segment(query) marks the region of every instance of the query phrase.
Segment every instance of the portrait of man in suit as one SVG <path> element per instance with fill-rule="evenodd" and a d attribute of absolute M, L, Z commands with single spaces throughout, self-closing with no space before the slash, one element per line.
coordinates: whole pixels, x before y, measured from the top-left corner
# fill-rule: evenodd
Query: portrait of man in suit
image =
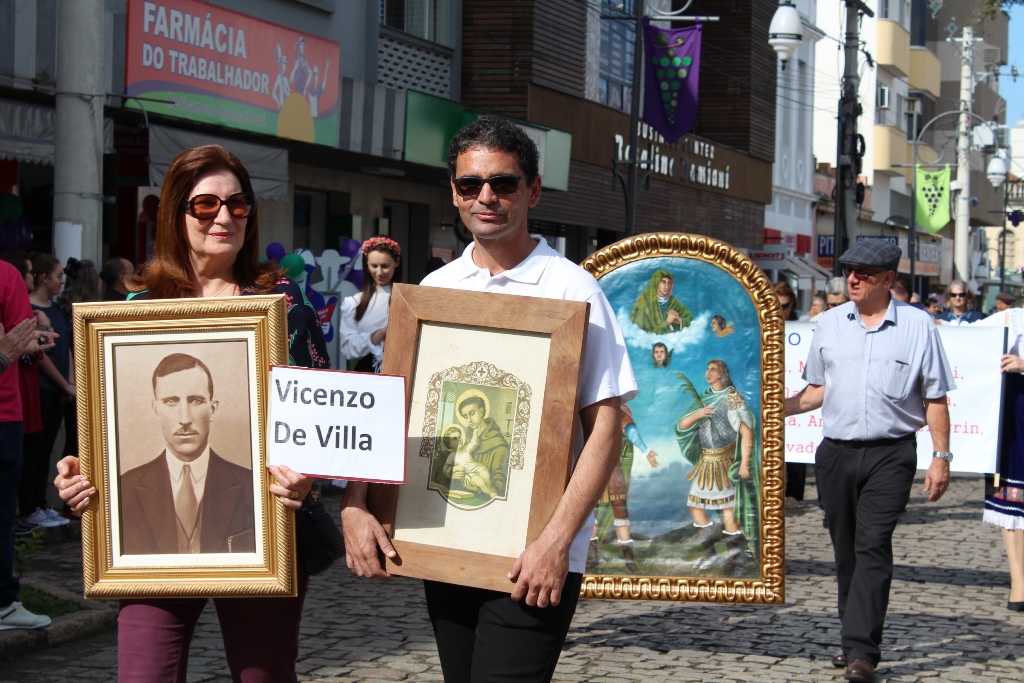
<path fill-rule="evenodd" d="M 126 554 L 255 553 L 255 525 L 252 469 L 229 462 L 209 447 L 211 425 L 217 419 L 219 403 L 215 398 L 212 374 L 206 364 L 190 354 L 172 353 L 160 360 L 152 374 L 152 409 L 159 421 L 165 448 L 155 458 L 120 475 L 121 551 Z"/>

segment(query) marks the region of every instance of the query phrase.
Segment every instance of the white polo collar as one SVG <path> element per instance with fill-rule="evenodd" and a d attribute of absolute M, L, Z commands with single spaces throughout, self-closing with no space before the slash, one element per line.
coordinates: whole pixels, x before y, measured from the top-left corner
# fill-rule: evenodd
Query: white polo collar
<path fill-rule="evenodd" d="M 499 274 L 492 276 L 488 269 L 477 266 L 473 259 L 472 253 L 476 246 L 475 242 L 469 244 L 458 261 L 460 270 L 456 281 L 472 277 L 477 277 L 485 279 L 502 278 L 525 284 L 538 284 L 546 267 L 544 257 L 557 253 L 542 239 L 536 239 L 537 245 L 526 258 L 514 267 Z"/>

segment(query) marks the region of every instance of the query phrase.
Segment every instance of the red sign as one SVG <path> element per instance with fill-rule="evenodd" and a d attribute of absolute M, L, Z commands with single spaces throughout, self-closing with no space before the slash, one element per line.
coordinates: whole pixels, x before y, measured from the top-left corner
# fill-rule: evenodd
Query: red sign
<path fill-rule="evenodd" d="M 126 95 L 147 98 L 143 105 L 147 111 L 332 146 L 337 146 L 339 111 L 338 81 L 339 44 L 196 0 L 129 0 L 126 69 Z M 139 106 L 130 99 L 127 106 Z"/>

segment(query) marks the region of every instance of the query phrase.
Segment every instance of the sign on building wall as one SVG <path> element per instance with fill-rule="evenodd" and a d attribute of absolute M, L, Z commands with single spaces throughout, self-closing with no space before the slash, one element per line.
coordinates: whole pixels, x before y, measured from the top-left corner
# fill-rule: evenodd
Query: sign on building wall
<path fill-rule="evenodd" d="M 339 117 L 338 68 L 340 51 L 339 44 L 196 0 L 129 0 L 126 69 L 126 96 L 145 97 L 145 111 L 330 146 L 338 145 Z M 126 106 L 138 108 L 139 102 L 129 100 Z"/>

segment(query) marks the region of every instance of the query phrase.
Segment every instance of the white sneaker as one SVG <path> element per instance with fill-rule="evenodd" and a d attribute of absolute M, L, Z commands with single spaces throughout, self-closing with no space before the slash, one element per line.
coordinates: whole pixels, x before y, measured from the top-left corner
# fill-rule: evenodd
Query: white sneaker
<path fill-rule="evenodd" d="M 43 527 L 56 527 L 68 523 L 68 520 L 61 518 L 55 518 L 50 516 L 53 510 L 37 508 L 36 511 L 25 518 L 26 522 Z M 59 519 L 63 520 L 63 522 L 57 520 Z"/>
<path fill-rule="evenodd" d="M 69 524 L 70 520 L 66 518 L 53 509 L 52 508 L 48 508 L 44 511 L 47 516 L 53 522 L 55 526 L 61 526 Z"/>
<path fill-rule="evenodd" d="M 25 609 L 20 602 L 16 601 L 4 608 L 0 608 L 0 631 L 15 629 L 37 629 L 46 627 L 51 624 L 51 619 L 47 616 L 34 614 Z"/>

